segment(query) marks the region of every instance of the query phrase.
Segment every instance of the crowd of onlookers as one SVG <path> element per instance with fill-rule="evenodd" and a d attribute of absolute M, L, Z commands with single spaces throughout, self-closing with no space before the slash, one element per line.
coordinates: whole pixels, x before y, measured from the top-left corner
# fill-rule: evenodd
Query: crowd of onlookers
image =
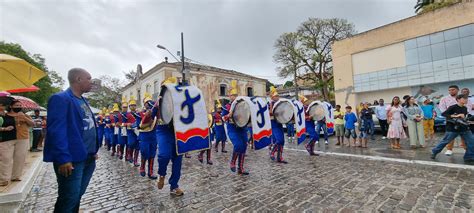
<path fill-rule="evenodd" d="M 45 135 L 46 127 L 46 118 L 39 115 L 39 110 L 35 110 L 34 115 L 30 116 L 24 113 L 21 102 L 17 100 L 13 100 L 6 107 L 4 103 L 0 103 L 0 180 L 0 186 L 6 186 L 13 181 L 21 181 L 21 175 L 22 175 L 28 149 L 32 152 L 38 152 L 43 151 L 37 147 L 41 146 Z"/>
<path fill-rule="evenodd" d="M 457 104 L 456 96 L 461 95 L 466 98 L 466 107 L 469 114 L 473 115 L 474 113 L 472 101 L 469 95 L 470 92 L 468 88 L 459 89 L 457 85 L 453 85 L 448 88 L 449 95 L 444 97 L 437 104 L 427 96 L 417 97 L 406 95 L 401 98 L 397 96 L 393 97 L 390 103 L 386 105 L 383 99 L 377 100 L 372 103 L 363 102 L 354 109 L 350 106 L 346 106 L 344 111 L 340 105 L 336 105 L 334 114 L 335 122 L 335 135 L 337 139 L 336 145 L 341 145 L 361 147 L 367 147 L 369 138 L 375 140 L 375 127 L 374 116 L 378 122 L 383 139 L 390 139 L 390 149 L 401 149 L 400 140 L 408 138 L 412 149 L 421 148 L 425 148 L 427 140 L 434 141 L 434 128 L 437 111 L 443 113 L 451 106 Z M 452 155 L 453 143 L 450 143 L 447 147 L 446 155 Z M 463 141 L 460 147 L 465 147 Z"/>

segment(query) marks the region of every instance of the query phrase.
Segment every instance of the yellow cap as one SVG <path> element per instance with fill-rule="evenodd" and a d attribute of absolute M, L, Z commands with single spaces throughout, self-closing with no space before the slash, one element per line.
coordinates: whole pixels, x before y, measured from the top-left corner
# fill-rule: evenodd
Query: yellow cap
<path fill-rule="evenodd" d="M 177 78 L 175 77 L 170 77 L 168 78 L 162 82 L 162 85 L 167 84 L 177 84 Z"/>
<path fill-rule="evenodd" d="M 110 113 L 107 111 L 106 110 L 105 116 L 110 116 Z"/>
<path fill-rule="evenodd" d="M 134 96 L 131 96 L 128 104 L 131 105 L 136 105 L 136 100 Z"/>
<path fill-rule="evenodd" d="M 272 97 L 279 96 L 279 95 L 276 88 L 273 86 L 271 86 L 270 89 L 270 96 Z"/>
<path fill-rule="evenodd" d="M 122 99 L 122 107 L 128 107 L 128 102 L 125 96 L 123 96 Z"/>
<path fill-rule="evenodd" d="M 107 108 L 105 107 L 104 106 L 100 113 L 102 115 L 106 114 L 107 112 Z"/>
<path fill-rule="evenodd" d="M 113 108 L 113 112 L 119 112 L 120 110 L 117 103 L 114 103 Z"/>
<path fill-rule="evenodd" d="M 237 81 L 236 80 L 232 80 L 231 82 L 230 95 L 238 95 L 237 85 Z"/>
<path fill-rule="evenodd" d="M 145 103 L 149 101 L 152 101 L 152 97 L 149 93 L 145 92 L 144 96 L 143 103 Z"/>
<path fill-rule="evenodd" d="M 304 103 L 309 100 L 304 96 L 302 95 L 298 95 L 299 99 L 302 103 Z"/>
<path fill-rule="evenodd" d="M 221 103 L 219 99 L 217 99 L 216 102 L 217 102 L 216 105 L 217 108 L 221 108 L 222 107 Z"/>

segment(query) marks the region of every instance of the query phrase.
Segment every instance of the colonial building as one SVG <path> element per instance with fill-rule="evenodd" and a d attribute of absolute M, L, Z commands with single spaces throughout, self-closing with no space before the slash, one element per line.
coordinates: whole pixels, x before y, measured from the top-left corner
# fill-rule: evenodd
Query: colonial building
<path fill-rule="evenodd" d="M 185 63 L 186 69 L 190 73 L 186 80 L 197 87 L 202 90 L 206 102 L 206 106 L 210 108 L 216 99 L 227 99 L 230 86 L 232 80 L 236 80 L 238 85 L 239 95 L 248 96 L 266 96 L 266 80 L 242 73 L 236 71 L 207 66 L 191 63 Z M 138 100 L 137 103 L 140 107 L 145 93 L 148 93 L 152 95 L 154 99 L 159 95 L 162 81 L 170 77 L 177 77 L 180 82 L 182 77 L 181 68 L 181 63 L 169 63 L 165 61 L 155 66 L 145 73 L 142 73 L 141 66 L 138 64 L 136 78 L 122 89 L 122 96 L 128 99 L 133 96 Z"/>
<path fill-rule="evenodd" d="M 395 96 L 413 95 L 417 98 L 421 96 L 438 99 L 443 96 L 447 95 L 448 85 L 453 84 L 474 89 L 474 2 L 466 1 L 454 5 L 421 14 L 374 29 L 334 43 L 333 48 L 334 81 L 335 85 L 336 103 L 355 106 L 359 102 L 371 102 L 382 97 L 388 102 Z"/>

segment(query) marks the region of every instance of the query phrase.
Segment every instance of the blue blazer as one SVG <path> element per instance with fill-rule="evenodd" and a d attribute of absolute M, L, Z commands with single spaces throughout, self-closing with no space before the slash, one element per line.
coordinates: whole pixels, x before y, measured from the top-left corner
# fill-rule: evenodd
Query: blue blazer
<path fill-rule="evenodd" d="M 47 117 L 47 131 L 44 148 L 44 161 L 62 164 L 70 162 L 79 162 L 87 159 L 88 155 L 82 136 L 83 130 L 83 116 L 80 105 L 76 101 L 71 89 L 70 88 L 65 91 L 57 93 L 50 97 L 48 102 Z M 97 126 L 94 115 L 93 117 L 96 131 L 96 154 L 99 148 L 99 143 L 97 131 Z M 83 98 L 85 102 L 90 109 L 88 102 Z"/>

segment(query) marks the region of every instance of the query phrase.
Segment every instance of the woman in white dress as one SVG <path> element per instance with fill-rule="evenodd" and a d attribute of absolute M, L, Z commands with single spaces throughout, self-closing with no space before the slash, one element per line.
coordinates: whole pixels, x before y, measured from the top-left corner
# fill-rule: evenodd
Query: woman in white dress
<path fill-rule="evenodd" d="M 403 126 L 403 119 L 401 115 L 403 109 L 401 105 L 400 104 L 400 98 L 396 95 L 392 100 L 392 101 L 391 105 L 387 108 L 387 112 L 389 127 L 388 131 L 387 136 L 390 140 L 392 149 L 400 149 L 400 139 L 402 139 L 406 138 L 406 135 Z"/>

